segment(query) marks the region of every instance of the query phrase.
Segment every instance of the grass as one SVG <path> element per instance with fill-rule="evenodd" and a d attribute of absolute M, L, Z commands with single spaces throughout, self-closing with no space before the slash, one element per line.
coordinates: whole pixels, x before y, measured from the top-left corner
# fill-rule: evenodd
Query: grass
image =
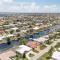
<path fill-rule="evenodd" d="M 54 47 L 56 48 L 59 48 L 60 47 L 60 43 L 56 43 L 58 44 Z"/>
<path fill-rule="evenodd" d="M 55 51 L 53 47 L 51 47 L 51 49 L 43 55 L 38 59 L 36 60 L 49 60 L 51 57 L 53 52 Z"/>
<path fill-rule="evenodd" d="M 54 43 L 50 40 L 46 40 L 45 43 L 46 44 L 50 45 L 50 44 Z"/>
<path fill-rule="evenodd" d="M 33 52 L 38 53 L 40 51 L 38 51 L 34 49 L 33 48 Z"/>
<path fill-rule="evenodd" d="M 35 55 L 30 53 L 29 56 L 29 57 L 33 57 Z"/>
<path fill-rule="evenodd" d="M 42 50 L 45 48 L 46 48 L 46 46 L 42 44 L 40 46 L 41 51 Z"/>
<path fill-rule="evenodd" d="M 24 60 L 29 60 L 27 58 L 23 58 L 25 59 L 21 59 Z"/>
<path fill-rule="evenodd" d="M 38 59 L 36 60 L 49 60 L 49 55 L 50 54 L 46 53 Z"/>

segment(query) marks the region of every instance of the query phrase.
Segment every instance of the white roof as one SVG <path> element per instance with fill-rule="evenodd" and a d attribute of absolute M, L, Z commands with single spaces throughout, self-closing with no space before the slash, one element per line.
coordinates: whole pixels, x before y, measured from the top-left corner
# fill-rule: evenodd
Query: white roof
<path fill-rule="evenodd" d="M 55 51 L 52 56 L 52 58 L 57 59 L 55 60 L 60 60 L 60 52 L 59 51 Z"/>
<path fill-rule="evenodd" d="M 60 48 L 57 49 L 60 51 Z"/>
<path fill-rule="evenodd" d="M 37 30 L 39 29 L 39 27 L 35 27 L 32 29 Z"/>
<path fill-rule="evenodd" d="M 8 36 L 0 36 L 0 40 L 3 40 L 3 38 L 14 36 L 16 35 L 10 34 L 6 35 Z"/>
<path fill-rule="evenodd" d="M 9 34 L 9 35 L 6 36 L 8 37 L 15 36 L 13 34 Z"/>
<path fill-rule="evenodd" d="M 30 51 L 31 49 L 31 48 L 25 45 L 20 45 L 18 49 L 16 49 L 16 51 L 22 54 L 26 51 Z"/>
<path fill-rule="evenodd" d="M 1 40 L 6 37 L 4 36 L 0 36 L 0 40 Z"/>
<path fill-rule="evenodd" d="M 28 30 L 21 30 L 21 32 L 26 32 Z"/>
<path fill-rule="evenodd" d="M 45 38 L 47 37 L 47 35 L 42 37 L 34 39 L 33 38 L 34 41 L 43 42 L 49 39 Z"/>
<path fill-rule="evenodd" d="M 15 27 L 13 28 L 10 29 L 16 30 L 19 28 Z"/>

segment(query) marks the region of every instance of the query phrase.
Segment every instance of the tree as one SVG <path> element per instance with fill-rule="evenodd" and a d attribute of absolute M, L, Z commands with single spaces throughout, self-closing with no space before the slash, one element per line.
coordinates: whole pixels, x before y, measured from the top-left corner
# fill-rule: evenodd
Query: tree
<path fill-rule="evenodd" d="M 19 60 L 23 57 L 19 54 L 21 53 L 16 52 L 16 60 Z"/>
<path fill-rule="evenodd" d="M 24 51 L 23 56 L 22 58 L 24 58 L 22 59 L 26 58 L 26 53 Z"/>
<path fill-rule="evenodd" d="M 13 34 L 14 30 L 11 30 L 10 33 Z"/>
<path fill-rule="evenodd" d="M 51 44 L 52 43 L 51 40 L 46 40 L 45 43 L 47 44 Z"/>
<path fill-rule="evenodd" d="M 16 39 L 20 38 L 20 34 L 18 33 L 16 37 L 18 38 Z"/>
<path fill-rule="evenodd" d="M 27 40 L 23 38 L 23 39 L 20 40 L 20 42 L 23 46 L 24 45 L 27 43 Z"/>
<path fill-rule="evenodd" d="M 53 37 L 54 40 L 54 42 L 57 37 L 56 33 Z"/>
<path fill-rule="evenodd" d="M 10 45 L 11 43 L 9 36 L 7 39 L 7 44 Z"/>
<path fill-rule="evenodd" d="M 54 48 L 52 46 L 51 49 L 49 51 L 49 56 L 51 57 L 54 50 Z"/>
<path fill-rule="evenodd" d="M 17 28 L 16 32 L 20 32 L 19 28 L 18 30 Z"/>
<path fill-rule="evenodd" d="M 53 36 L 51 35 L 49 35 L 49 40 L 53 39 Z"/>
<path fill-rule="evenodd" d="M 52 42 L 51 41 L 53 38 L 53 36 L 49 35 L 49 39 L 45 41 L 47 44 L 51 44 Z"/>

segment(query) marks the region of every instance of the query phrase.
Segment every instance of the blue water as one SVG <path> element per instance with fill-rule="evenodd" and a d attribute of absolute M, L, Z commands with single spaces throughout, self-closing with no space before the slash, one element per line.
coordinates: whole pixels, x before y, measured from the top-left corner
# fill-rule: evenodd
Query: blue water
<path fill-rule="evenodd" d="M 42 31 L 37 32 L 32 34 L 33 35 L 28 35 L 23 38 L 27 39 L 32 38 L 32 39 L 40 37 L 44 35 L 46 35 L 50 32 L 52 32 L 56 30 L 60 29 L 60 24 L 57 24 L 57 25 L 50 27 L 46 28 Z"/>
<path fill-rule="evenodd" d="M 18 40 L 14 40 L 10 42 L 12 43 L 9 45 L 5 43 L 1 44 L 0 45 L 0 51 L 3 51 L 7 49 L 11 48 L 16 45 L 19 45 L 19 41 Z"/>
<path fill-rule="evenodd" d="M 53 33 L 54 29 L 60 29 L 60 25 L 57 25 L 52 27 L 46 28 L 42 31 L 37 32 L 32 34 L 33 35 L 28 35 L 22 38 L 28 39 L 26 40 L 29 40 L 29 38 L 33 38 L 32 39 L 40 37 L 44 35 L 47 35 L 51 30 Z M 0 44 L 0 51 L 1 51 L 11 48 L 16 45 L 19 45 L 19 41 L 17 40 L 13 40 L 12 42 L 11 40 L 11 45 L 7 45 L 6 43 Z M 53 31 L 52 29 L 53 27 Z"/>
<path fill-rule="evenodd" d="M 23 38 L 27 39 L 31 38 L 34 39 L 32 38 L 37 38 L 41 36 L 46 35 L 49 33 L 50 29 L 45 29 L 42 31 L 34 33 L 31 35 L 26 36 Z"/>

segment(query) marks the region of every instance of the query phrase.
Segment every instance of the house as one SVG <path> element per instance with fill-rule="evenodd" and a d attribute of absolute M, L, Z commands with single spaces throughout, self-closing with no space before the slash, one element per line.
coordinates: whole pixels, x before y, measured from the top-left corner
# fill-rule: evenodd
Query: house
<path fill-rule="evenodd" d="M 52 60 L 60 60 L 60 52 L 59 51 L 55 51 L 52 55 Z"/>
<path fill-rule="evenodd" d="M 14 34 L 8 34 L 7 37 L 9 37 L 16 36 Z"/>
<path fill-rule="evenodd" d="M 40 43 L 36 41 L 28 41 L 27 44 L 27 46 L 31 47 L 33 49 L 39 51 L 40 49 Z"/>
<path fill-rule="evenodd" d="M 5 32 L 7 32 L 3 29 L 0 29 L 0 36 L 6 34 Z"/>
<path fill-rule="evenodd" d="M 32 29 L 37 30 L 40 28 L 37 26 Z"/>
<path fill-rule="evenodd" d="M 47 35 L 37 38 L 36 38 L 32 40 L 42 43 L 40 42 L 44 43 L 47 39 L 48 41 L 49 36 Z"/>
<path fill-rule="evenodd" d="M 27 30 L 22 30 L 19 32 L 23 33 L 27 32 Z"/>
<path fill-rule="evenodd" d="M 5 37 L 9 37 L 11 40 L 15 40 L 16 39 L 16 35 L 12 34 L 9 34 Z"/>
<path fill-rule="evenodd" d="M 2 19 L 0 19 L 0 25 L 4 24 L 6 21 Z"/>
<path fill-rule="evenodd" d="M 16 53 L 17 52 L 23 55 L 25 53 L 23 52 L 27 52 L 31 51 L 32 48 L 29 47 L 25 45 L 20 45 L 18 49 L 16 49 Z"/>
<path fill-rule="evenodd" d="M 13 40 L 15 39 L 15 35 L 13 34 L 8 34 L 6 35 L 0 36 L 0 44 L 5 43 L 6 43 L 7 39 L 5 38 L 9 37 L 12 41 Z"/>
<path fill-rule="evenodd" d="M 5 37 L 6 36 L 0 36 L 0 44 L 5 43 L 6 42 Z"/>
<path fill-rule="evenodd" d="M 15 33 L 18 28 L 16 27 L 12 27 L 14 28 L 10 28 L 10 29 L 15 31 Z"/>

